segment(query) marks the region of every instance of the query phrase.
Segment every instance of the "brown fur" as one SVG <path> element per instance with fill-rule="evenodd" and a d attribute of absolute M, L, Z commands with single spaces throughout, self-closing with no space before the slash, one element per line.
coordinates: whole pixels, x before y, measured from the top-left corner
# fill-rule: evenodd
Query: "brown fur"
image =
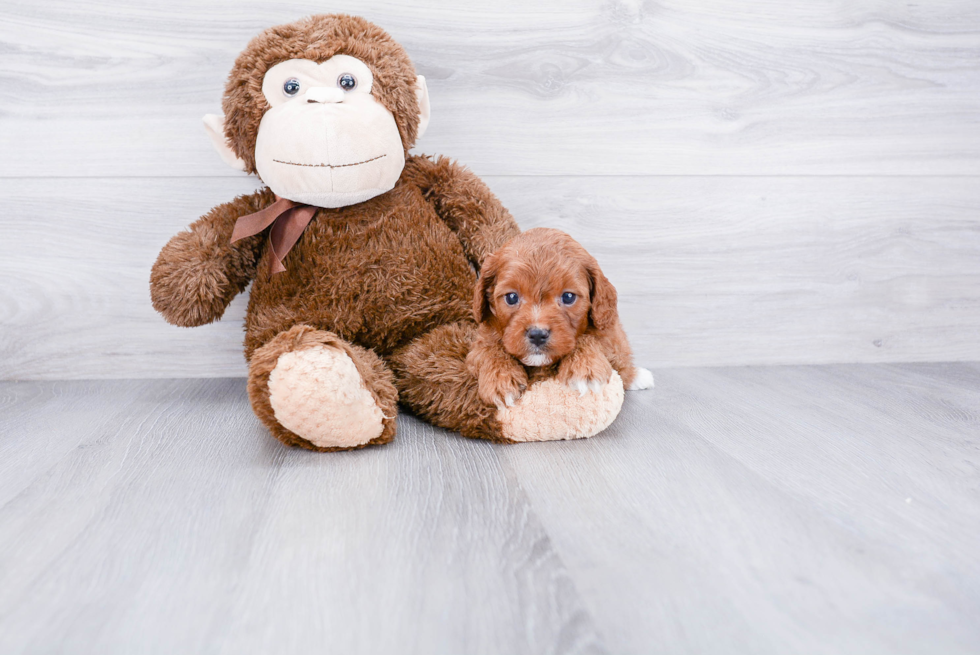
<path fill-rule="evenodd" d="M 473 312 L 480 325 L 466 365 L 478 380 L 479 397 L 485 402 L 499 405 L 519 397 L 529 383 L 528 371 L 538 376 L 554 373 L 564 384 L 574 380 L 609 382 L 613 368 L 620 374 L 626 387 L 632 383 L 637 373 L 632 361 L 631 349 L 618 317 L 616 292 L 591 255 L 569 235 L 555 229 L 535 228 L 517 236 L 486 260 L 480 280 L 474 291 Z M 549 332 L 548 341 L 540 346 L 533 345 L 527 336 L 532 328 Z M 527 366 L 520 361 L 534 355 L 545 356 L 550 360 L 545 366 Z M 573 302 L 567 304 L 560 299 L 565 292 L 576 294 Z M 509 294 L 516 294 L 518 302 L 511 306 L 506 299 Z"/>
<path fill-rule="evenodd" d="M 152 269 L 150 284 L 152 305 L 169 323 L 183 327 L 192 327 L 210 323 L 220 318 L 233 298 L 244 290 L 256 274 L 256 266 L 266 242 L 266 235 L 256 235 L 238 242 L 234 247 L 230 247 L 231 234 L 238 217 L 259 211 L 275 201 L 274 195 L 268 188 L 256 193 L 239 197 L 231 202 L 216 207 L 185 230 L 172 238 Z"/>
<path fill-rule="evenodd" d="M 392 374 L 384 364 L 393 365 L 404 404 L 439 425 L 466 430 L 473 437 L 500 438 L 492 409 L 474 401 L 476 380 L 466 373 L 460 348 L 473 326 L 470 309 L 473 287 L 483 259 L 520 231 L 510 214 L 476 175 L 448 159 L 410 155 L 397 185 L 391 191 L 361 203 L 337 209 L 320 209 L 284 261 L 286 272 L 270 274 L 266 233 L 233 243 L 229 242 L 236 219 L 274 203 L 274 195 L 268 188 L 214 208 L 163 248 L 151 273 L 151 294 L 155 308 L 170 322 L 182 326 L 202 325 L 220 317 L 234 296 L 253 283 L 245 323 L 245 354 L 250 363 L 249 391 L 255 412 L 275 436 L 287 444 L 314 447 L 277 423 L 268 400 L 267 378 L 281 353 L 326 342 L 344 349 L 351 356 L 386 416 L 394 416 Z M 253 40 L 235 63 L 225 96 L 226 133 L 237 154 L 254 170 L 254 144 L 259 121 L 268 107 L 261 90 L 262 76 L 272 65 L 295 56 L 320 61 L 340 52 L 365 60 L 374 75 L 373 95 L 394 113 L 406 150 L 414 140 L 418 125 L 414 70 L 403 50 L 378 28 L 361 19 L 347 16 L 319 16 L 267 30 Z M 391 440 L 395 430 L 393 419 L 376 442 Z M 458 405 L 446 399 L 466 399 Z"/>
<path fill-rule="evenodd" d="M 396 352 L 390 359 L 401 401 L 411 408 L 422 418 L 442 427 L 457 431 L 467 437 L 488 439 L 497 442 L 509 442 L 502 434 L 501 426 L 496 417 L 496 407 L 483 401 L 478 397 L 476 379 L 466 368 L 466 358 L 477 327 L 470 321 L 461 321 L 456 323 L 439 327 Z"/>
<path fill-rule="evenodd" d="M 438 164 L 415 156 L 407 164 L 401 179 L 393 190 L 359 204 L 336 209 L 320 209 L 284 261 L 287 271 L 270 275 L 265 251 L 252 287 L 246 322 L 246 356 L 298 320 L 331 331 L 346 340 L 372 348 L 384 356 L 435 327 L 469 318 L 469 299 L 476 276 L 458 232 L 454 232 L 417 185 L 410 181 L 410 173 Z M 474 192 L 490 193 L 470 172 L 455 166 L 453 178 L 443 180 L 449 186 L 472 186 Z M 477 213 L 468 228 L 477 233 L 481 219 Z M 513 220 L 505 213 L 498 217 Z"/>

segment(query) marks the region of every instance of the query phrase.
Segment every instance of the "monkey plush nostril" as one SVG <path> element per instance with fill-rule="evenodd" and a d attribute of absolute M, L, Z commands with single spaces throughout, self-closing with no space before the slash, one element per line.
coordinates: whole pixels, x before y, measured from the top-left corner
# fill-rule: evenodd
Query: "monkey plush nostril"
<path fill-rule="evenodd" d="M 309 103 L 337 103 L 344 101 L 344 92 L 341 88 L 325 87 L 313 87 L 308 89 L 305 94 L 306 101 Z"/>
<path fill-rule="evenodd" d="M 531 344 L 539 348 L 547 342 L 550 336 L 550 331 L 548 330 L 536 327 L 532 327 L 526 331 L 526 337 Z"/>

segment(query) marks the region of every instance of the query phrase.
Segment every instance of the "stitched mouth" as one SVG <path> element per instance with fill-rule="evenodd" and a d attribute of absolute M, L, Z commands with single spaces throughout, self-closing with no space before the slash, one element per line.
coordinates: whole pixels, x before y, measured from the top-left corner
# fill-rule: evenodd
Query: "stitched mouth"
<path fill-rule="evenodd" d="M 275 159 L 273 159 L 274 162 L 289 165 L 305 167 L 322 167 L 331 169 L 356 166 L 368 163 L 383 158 L 387 154 L 383 154 L 376 157 L 364 161 L 339 165 L 323 164 L 308 164 L 292 162 Z"/>

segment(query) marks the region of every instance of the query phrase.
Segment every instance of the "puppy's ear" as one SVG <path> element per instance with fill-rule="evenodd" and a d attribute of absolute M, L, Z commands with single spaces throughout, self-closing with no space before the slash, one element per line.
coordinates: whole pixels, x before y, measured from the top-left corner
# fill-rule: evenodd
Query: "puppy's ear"
<path fill-rule="evenodd" d="M 473 311 L 476 322 L 481 323 L 489 319 L 491 315 L 490 298 L 495 284 L 495 280 L 499 267 L 499 256 L 495 253 L 485 259 L 480 271 L 480 276 L 475 287 L 473 302 Z"/>
<path fill-rule="evenodd" d="M 611 328 L 618 322 L 617 293 L 615 288 L 603 274 L 596 261 L 592 259 L 587 268 L 590 279 L 591 293 L 591 303 L 589 315 L 591 321 L 595 328 L 601 331 Z"/>

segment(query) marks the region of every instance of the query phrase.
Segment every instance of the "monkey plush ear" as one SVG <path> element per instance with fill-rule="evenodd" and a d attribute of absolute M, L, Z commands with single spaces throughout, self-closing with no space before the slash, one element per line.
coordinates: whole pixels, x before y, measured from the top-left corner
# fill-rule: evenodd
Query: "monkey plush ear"
<path fill-rule="evenodd" d="M 245 162 L 239 158 L 228 144 L 224 132 L 224 116 L 212 114 L 208 114 L 203 117 L 206 130 L 211 140 L 214 147 L 223 161 L 234 169 L 244 171 L 245 169 Z"/>
<path fill-rule="evenodd" d="M 430 105 L 429 96 L 424 76 L 418 75 L 415 90 L 420 110 L 419 122 L 417 132 L 416 140 L 420 139 L 426 131 L 430 118 Z"/>

